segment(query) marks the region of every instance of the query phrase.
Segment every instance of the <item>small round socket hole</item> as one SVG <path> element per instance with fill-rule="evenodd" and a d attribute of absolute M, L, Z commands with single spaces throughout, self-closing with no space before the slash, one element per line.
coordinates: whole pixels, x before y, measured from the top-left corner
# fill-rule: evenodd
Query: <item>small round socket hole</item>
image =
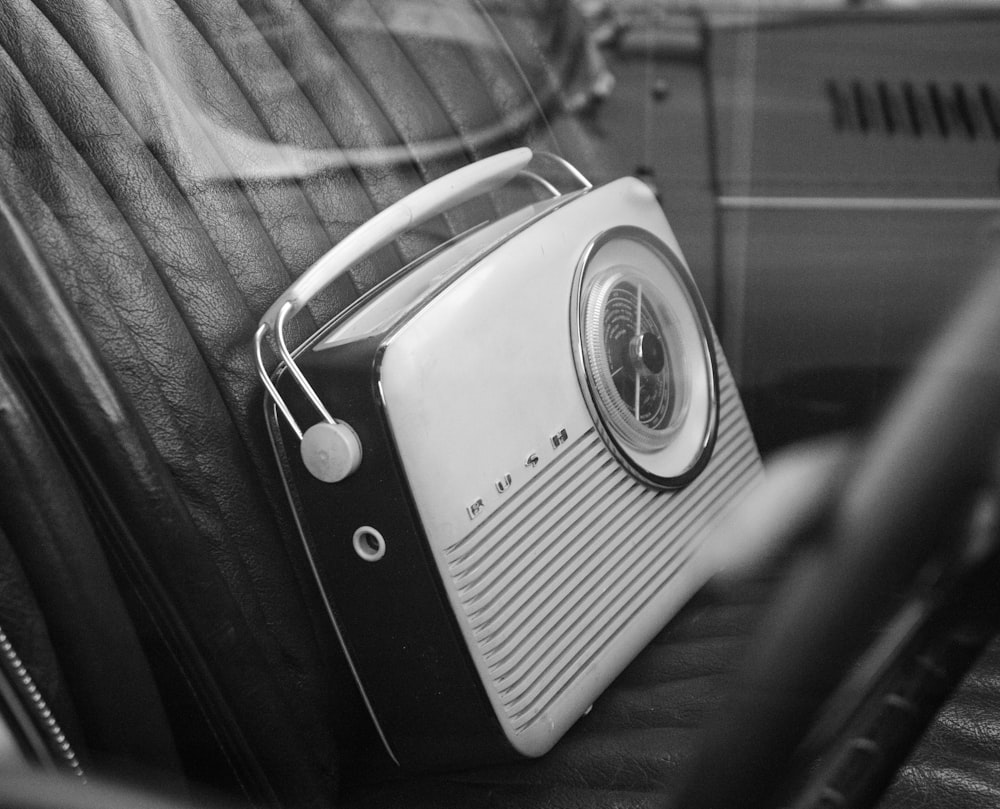
<path fill-rule="evenodd" d="M 384 557 L 386 550 L 386 542 L 380 532 L 368 526 L 362 526 L 355 531 L 353 537 L 353 545 L 356 553 L 363 560 L 369 562 L 376 562 Z"/>

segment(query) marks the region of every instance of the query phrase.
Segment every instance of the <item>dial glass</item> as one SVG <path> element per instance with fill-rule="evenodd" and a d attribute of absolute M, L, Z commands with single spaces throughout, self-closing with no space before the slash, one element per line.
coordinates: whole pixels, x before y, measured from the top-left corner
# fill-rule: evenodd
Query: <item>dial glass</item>
<path fill-rule="evenodd" d="M 641 273 L 629 267 L 615 267 L 596 275 L 586 296 L 584 321 L 590 377 L 594 381 L 597 395 L 621 437 L 637 449 L 654 449 L 667 443 L 684 414 L 686 392 L 682 338 L 675 326 L 670 306 L 655 285 Z"/>
<path fill-rule="evenodd" d="M 596 427 L 613 455 L 644 483 L 663 489 L 682 487 L 694 479 L 710 460 L 719 421 L 718 374 L 708 318 L 689 273 L 678 255 L 652 233 L 632 226 L 618 226 L 598 235 L 580 258 L 572 296 L 571 330 L 580 385 Z"/>
<path fill-rule="evenodd" d="M 612 284 L 604 303 L 603 326 L 604 340 L 610 378 L 623 403 L 630 407 L 634 419 L 639 423 L 654 430 L 661 429 L 669 423 L 676 399 L 676 387 L 671 381 L 670 359 L 666 349 L 668 326 L 655 310 L 648 292 L 638 280 L 623 280 Z"/>

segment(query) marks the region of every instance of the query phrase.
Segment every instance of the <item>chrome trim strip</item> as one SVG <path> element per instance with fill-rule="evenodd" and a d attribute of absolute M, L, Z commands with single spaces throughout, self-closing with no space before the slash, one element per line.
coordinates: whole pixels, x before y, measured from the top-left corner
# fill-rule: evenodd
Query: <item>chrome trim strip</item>
<path fill-rule="evenodd" d="M 51 750 L 35 746 L 34 753 L 43 767 L 54 767 L 53 755 L 61 758 L 61 764 L 84 783 L 88 781 L 79 759 L 70 742 L 35 682 L 26 665 L 17 652 L 4 630 L 0 628 L 0 677 L 8 676 L 21 690 L 22 707 L 26 712 L 31 713 L 38 732 L 46 736 Z"/>
<path fill-rule="evenodd" d="M 717 197 L 717 206 L 723 209 L 780 210 L 847 210 L 870 211 L 890 210 L 911 211 L 967 211 L 1000 212 L 1000 199 L 982 198 L 830 197 L 754 196 L 725 195 Z"/>
<path fill-rule="evenodd" d="M 593 188 L 593 184 L 570 162 L 561 156 L 551 152 L 545 151 L 534 152 L 534 163 L 543 165 L 547 163 L 549 168 L 555 167 L 567 173 L 579 186 L 579 190 L 589 190 Z"/>
<path fill-rule="evenodd" d="M 540 186 L 549 194 L 553 197 L 559 197 L 561 193 L 554 185 L 536 173 L 524 169 L 518 175 L 534 182 Z"/>

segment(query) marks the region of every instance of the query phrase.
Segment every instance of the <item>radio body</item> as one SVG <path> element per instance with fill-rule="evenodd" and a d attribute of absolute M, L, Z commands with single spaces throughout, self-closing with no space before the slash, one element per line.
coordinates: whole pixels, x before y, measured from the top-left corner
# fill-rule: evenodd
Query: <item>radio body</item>
<path fill-rule="evenodd" d="M 596 190 L 586 187 L 534 204 L 473 231 L 407 267 L 319 331 L 283 363 L 267 383 L 273 398 L 267 417 L 290 499 L 325 602 L 370 711 L 391 754 L 405 767 L 430 768 L 544 754 L 714 571 L 700 545 L 709 527 L 760 477 L 760 461 L 734 383 L 671 230 L 651 193 L 641 181 L 622 179 Z M 378 231 L 376 243 L 472 191 L 465 184 Z M 486 164 L 489 186 L 523 169 L 531 154 L 519 149 L 500 171 Z M 258 350 L 270 327 L 280 335 L 285 325 L 277 303 L 258 332 Z M 347 245 L 343 266 L 371 248 Z"/>

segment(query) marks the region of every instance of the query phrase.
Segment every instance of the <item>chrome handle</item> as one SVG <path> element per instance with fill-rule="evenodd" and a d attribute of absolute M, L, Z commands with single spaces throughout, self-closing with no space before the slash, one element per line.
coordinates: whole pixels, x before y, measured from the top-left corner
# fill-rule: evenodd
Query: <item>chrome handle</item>
<path fill-rule="evenodd" d="M 300 311 L 320 292 L 364 258 L 414 227 L 477 196 L 500 187 L 519 174 L 539 183 L 554 196 L 560 193 L 554 186 L 526 168 L 533 157 L 532 150 L 522 147 L 498 154 L 465 166 L 418 189 L 379 213 L 352 232 L 325 254 L 288 287 L 261 317 L 254 341 L 257 369 L 264 386 L 302 444 L 303 457 L 313 474 L 322 479 L 332 480 L 314 471 L 307 457 L 330 456 L 334 443 L 339 454 L 347 453 L 349 458 L 337 467 L 336 481 L 354 471 L 360 462 L 361 447 L 352 429 L 332 416 L 295 362 L 284 336 L 286 322 Z M 323 421 L 303 432 L 266 371 L 263 356 L 263 345 L 268 336 L 286 366 Z M 589 188 L 590 184 L 578 171 L 561 158 L 541 152 L 538 157 L 568 173 L 581 187 Z M 322 449 L 305 445 L 323 441 Z"/>
<path fill-rule="evenodd" d="M 291 305 L 285 318 L 293 317 L 317 294 L 358 262 L 412 228 L 472 198 L 503 185 L 525 168 L 533 157 L 529 148 L 518 148 L 467 165 L 429 183 L 391 205 L 356 229 L 325 254 L 294 282 L 265 312 L 260 322 L 277 335 L 279 314 L 286 303 Z"/>

